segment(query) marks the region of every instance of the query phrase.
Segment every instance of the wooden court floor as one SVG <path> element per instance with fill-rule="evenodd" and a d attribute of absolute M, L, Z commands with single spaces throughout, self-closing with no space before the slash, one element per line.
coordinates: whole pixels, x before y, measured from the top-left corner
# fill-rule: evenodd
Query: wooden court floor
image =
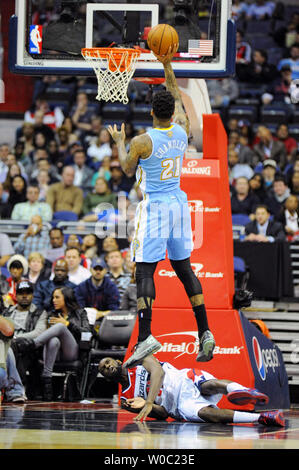
<path fill-rule="evenodd" d="M 110 402 L 103 402 L 85 404 L 73 403 L 29 401 L 25 404 L 2 403 L 0 407 L 0 450 L 7 449 L 122 449 L 130 450 L 147 449 L 194 449 L 299 449 L 299 409 L 293 408 L 285 413 L 286 419 L 286 428 L 268 427 L 257 425 L 224 425 L 204 423 L 200 424 L 181 422 L 148 420 L 144 423 L 133 422 L 134 415 L 120 409 L 117 405 Z"/>

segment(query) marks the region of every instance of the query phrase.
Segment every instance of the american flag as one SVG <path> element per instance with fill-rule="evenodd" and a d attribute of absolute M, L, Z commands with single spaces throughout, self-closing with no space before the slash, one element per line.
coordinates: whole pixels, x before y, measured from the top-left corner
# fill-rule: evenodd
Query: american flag
<path fill-rule="evenodd" d="M 203 56 L 212 56 L 213 54 L 213 40 L 206 40 L 190 39 L 192 40 L 188 40 L 188 53 L 191 54 L 197 54 Z"/>

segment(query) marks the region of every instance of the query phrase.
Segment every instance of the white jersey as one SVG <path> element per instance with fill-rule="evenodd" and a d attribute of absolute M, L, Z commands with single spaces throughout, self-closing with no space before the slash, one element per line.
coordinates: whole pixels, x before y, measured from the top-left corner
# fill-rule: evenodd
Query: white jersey
<path fill-rule="evenodd" d="M 162 386 L 155 400 L 155 404 L 163 406 L 167 412 L 169 416 L 175 419 L 181 419 L 187 417 L 181 410 L 181 399 L 182 393 L 186 394 L 186 387 L 187 385 L 189 395 L 194 395 L 194 404 L 200 395 L 200 384 L 208 380 L 215 378 L 207 372 L 197 369 L 184 369 L 178 370 L 169 363 L 160 363 L 165 374 Z M 150 375 L 146 369 L 142 366 L 138 366 L 128 371 L 129 386 L 121 392 L 121 398 L 125 399 L 139 397 L 147 399 L 150 382 Z M 214 398 L 210 404 L 216 404 L 220 399 L 219 395 L 215 395 Z M 205 406 L 208 406 L 205 398 L 201 397 L 204 401 Z"/>

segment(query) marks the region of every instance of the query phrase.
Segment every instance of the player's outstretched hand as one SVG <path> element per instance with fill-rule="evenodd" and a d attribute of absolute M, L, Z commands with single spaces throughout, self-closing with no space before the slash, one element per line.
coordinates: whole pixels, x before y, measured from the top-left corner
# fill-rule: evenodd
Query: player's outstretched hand
<path fill-rule="evenodd" d="M 112 128 L 112 126 L 110 125 L 108 126 L 108 130 L 115 143 L 117 143 L 121 141 L 125 141 L 126 136 L 125 133 L 125 125 L 123 122 L 121 125 L 121 129 L 119 132 L 115 123 Z"/>
<path fill-rule="evenodd" d="M 146 402 L 144 406 L 140 412 L 134 419 L 134 421 L 141 421 L 146 419 L 147 417 L 151 412 L 153 407 L 153 403 L 147 402 Z"/>
<path fill-rule="evenodd" d="M 174 55 L 177 51 L 179 44 L 173 44 L 173 45 L 169 47 L 167 54 L 163 55 L 158 55 L 156 54 L 152 51 L 156 57 L 161 63 L 165 65 L 165 64 L 170 63 Z"/>

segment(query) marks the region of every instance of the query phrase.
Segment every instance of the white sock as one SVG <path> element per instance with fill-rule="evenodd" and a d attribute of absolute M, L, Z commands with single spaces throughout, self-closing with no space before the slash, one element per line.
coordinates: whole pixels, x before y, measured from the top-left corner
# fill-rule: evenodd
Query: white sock
<path fill-rule="evenodd" d="M 248 423 L 257 422 L 260 416 L 260 413 L 252 413 L 236 411 L 234 412 L 233 421 L 235 423 Z"/>
<path fill-rule="evenodd" d="M 248 389 L 248 387 L 244 387 L 244 386 L 239 384 L 235 382 L 232 382 L 228 384 L 226 388 L 227 388 L 227 393 L 228 393 L 238 390 L 244 390 Z"/>

